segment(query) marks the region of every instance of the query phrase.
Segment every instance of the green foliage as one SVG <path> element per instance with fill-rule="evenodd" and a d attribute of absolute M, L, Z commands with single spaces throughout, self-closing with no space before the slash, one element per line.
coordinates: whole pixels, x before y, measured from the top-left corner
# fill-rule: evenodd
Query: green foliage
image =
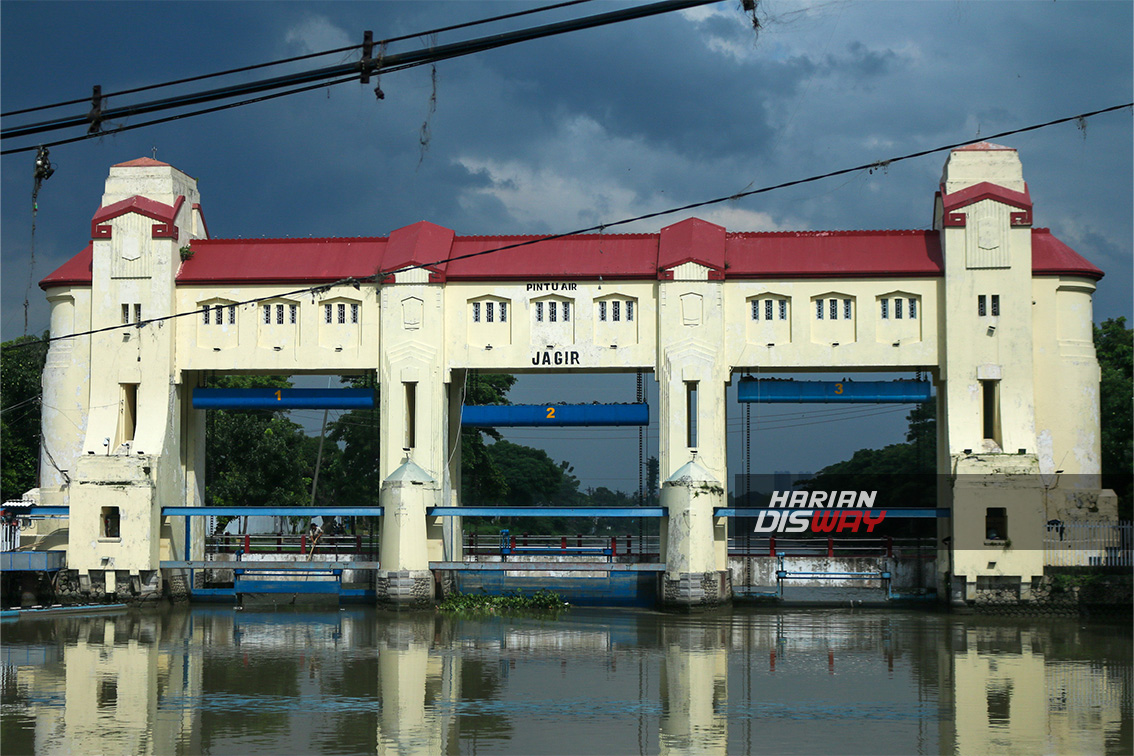
<path fill-rule="evenodd" d="M 1134 475 L 1134 419 L 1132 415 L 1132 398 L 1134 391 L 1134 331 L 1126 326 L 1125 317 L 1110 319 L 1094 327 L 1094 340 L 1101 371 L 1100 392 L 1100 412 L 1103 486 L 1115 490 L 1119 498 L 1119 516 L 1123 519 L 1131 519 L 1134 494 L 1132 483 Z"/>
<path fill-rule="evenodd" d="M 570 506 L 579 503 L 578 481 L 571 473 L 573 469 L 565 462 L 557 464 L 542 450 L 515 444 L 502 439 L 486 448 L 488 459 L 502 474 L 507 481 L 508 487 L 502 502 L 508 506 Z"/>
<path fill-rule="evenodd" d="M 26 491 L 37 486 L 41 423 L 40 395 L 42 374 L 48 346 L 38 337 L 26 336 L 4 343 L 0 360 L 0 485 L 2 500 L 17 499 Z M 12 348 L 22 344 L 33 344 L 19 348 Z"/>
<path fill-rule="evenodd" d="M 512 594 L 498 596 L 483 594 L 469 594 L 453 593 L 437 606 L 442 611 L 470 614 L 483 613 L 491 614 L 525 612 L 558 613 L 568 606 L 559 595 L 551 591 L 542 589 L 533 594 L 524 595 L 518 591 Z"/>
<path fill-rule="evenodd" d="M 461 468 L 462 482 L 461 501 L 466 504 L 497 504 L 504 500 L 509 491 L 509 482 L 488 451 L 484 438 L 501 439 L 501 435 L 495 429 L 471 428 L 461 430 Z M 471 372 L 466 383 L 464 403 L 470 405 L 509 404 L 506 394 L 516 381 L 514 376 L 506 374 L 483 374 Z"/>
<path fill-rule="evenodd" d="M 299 425 L 286 418 L 283 413 L 266 410 L 214 411 L 209 413 L 206 431 L 207 478 L 206 499 L 208 504 L 223 506 L 301 506 L 309 503 L 309 489 L 313 472 L 315 447 Z M 290 388 L 290 381 L 276 376 L 225 376 L 212 385 L 221 388 Z"/>
<path fill-rule="evenodd" d="M 347 411 L 329 424 L 317 492 L 317 501 L 323 504 L 323 498 L 327 496 L 327 503 L 350 505 L 377 504 L 381 483 L 378 465 L 380 446 L 378 409 Z M 356 388 L 367 387 L 363 378 L 354 378 L 345 380 Z M 319 439 L 315 438 L 314 442 L 317 449 Z"/>

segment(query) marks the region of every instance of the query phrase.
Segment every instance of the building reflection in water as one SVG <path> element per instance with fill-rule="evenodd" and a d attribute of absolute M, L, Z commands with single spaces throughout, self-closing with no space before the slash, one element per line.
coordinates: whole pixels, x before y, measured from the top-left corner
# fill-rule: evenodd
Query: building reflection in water
<path fill-rule="evenodd" d="M 391 615 L 368 609 L 293 611 L 234 611 L 230 608 L 173 609 L 4 623 L 2 679 L 5 753 L 259 754 L 368 752 L 404 755 L 506 751 L 524 753 L 728 753 L 787 752 L 940 753 L 1129 752 L 1132 740 L 1130 630 L 1058 621 L 1038 623 L 904 612 L 738 610 L 695 615 L 574 610 L 557 618 L 452 618 L 430 613 Z"/>

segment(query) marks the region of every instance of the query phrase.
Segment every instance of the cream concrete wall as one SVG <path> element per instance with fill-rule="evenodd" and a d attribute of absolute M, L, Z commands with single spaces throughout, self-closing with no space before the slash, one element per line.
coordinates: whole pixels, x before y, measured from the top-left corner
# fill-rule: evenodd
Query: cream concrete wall
<path fill-rule="evenodd" d="M 659 281 L 518 281 L 430 283 L 426 270 L 405 271 L 381 286 L 339 286 L 315 295 L 289 295 L 294 286 L 175 286 L 180 246 L 203 231 L 194 181 L 173 167 L 113 167 L 103 204 L 141 195 L 172 206 L 179 195 L 187 198 L 176 219 L 180 239 L 152 239 L 153 220 L 133 213 L 110 220 L 111 236 L 95 238 L 92 286 L 51 288 L 52 329 L 59 333 L 119 325 L 123 304 L 140 306 L 143 319 L 211 307 L 207 326 L 202 314 L 53 344 L 44 376 L 43 504 L 71 504 L 72 568 L 149 569 L 161 558 L 183 553 L 181 521 L 162 523 L 155 513 L 162 504 L 200 504 L 203 498 L 203 416 L 189 407 L 189 395 L 203 372 L 378 373 L 383 444 L 379 468 L 384 479 L 401 464 L 409 426 L 407 385 L 414 385 L 413 458 L 438 485 L 420 506 L 454 503 L 457 489 L 455 424 L 467 369 L 543 372 L 652 370 L 659 385 L 660 469 L 662 481 L 695 457 L 722 491 L 688 502 L 701 515 L 724 503 L 727 471 L 725 390 L 735 371 L 846 370 L 929 370 L 940 394 L 940 470 L 973 478 L 1003 470 L 1048 476 L 1042 491 L 1029 488 L 1009 528 L 1028 528 L 1053 512 L 1074 513 L 1098 499 L 1098 368 L 1090 338 L 1092 280 L 1067 276 L 1033 277 L 1030 226 L 1013 225 L 1011 207 L 989 198 L 958 209 L 966 225 L 943 227 L 941 207 L 936 212 L 946 269 L 942 278 L 865 278 L 772 281 L 710 280 L 711 270 L 693 261 L 680 264 Z M 982 536 L 987 492 L 962 485 L 952 494 L 955 531 L 953 575 L 1040 575 L 1042 564 L 1017 547 L 988 560 Z M 985 181 L 1019 192 L 1027 190 L 1015 150 L 958 150 L 949 156 L 941 182 L 947 194 Z M 722 525 L 709 514 L 690 537 L 724 569 Z M 100 509 L 116 502 L 132 531 L 113 544 L 99 538 Z M 412 564 L 443 557 L 441 522 L 427 522 L 423 555 L 400 549 L 398 559 Z M 982 380 L 999 385 L 997 442 L 984 438 Z M 136 431 L 128 447 L 122 419 L 129 392 L 125 384 L 137 384 Z M 689 443 L 688 386 L 697 385 L 696 444 Z M 991 314 L 991 295 L 999 295 L 999 315 Z M 977 297 L 984 295 L 988 311 L 978 314 Z M 917 318 L 909 318 L 909 300 L 916 301 Z M 774 302 L 771 322 L 762 308 Z"/>
<path fill-rule="evenodd" d="M 286 375 L 298 372 L 345 372 L 374 369 L 378 362 L 378 335 L 380 328 L 378 290 L 374 287 L 336 286 L 319 296 L 283 296 L 298 287 L 256 285 L 235 289 L 225 286 L 185 286 L 176 290 L 178 312 L 188 312 L 222 304 L 224 322 L 217 326 L 214 311 L 210 311 L 210 323 L 205 325 L 202 313 L 186 319 L 178 332 L 177 369 L 227 372 L 258 371 Z M 229 303 L 251 299 L 264 300 L 235 307 L 235 323 L 229 323 Z M 350 323 L 350 304 L 359 304 L 359 323 Z M 344 304 L 347 322 L 341 325 L 337 323 L 337 304 Z M 284 325 L 275 324 L 276 304 L 284 306 Z M 262 307 L 272 306 L 272 323 L 265 325 Z M 325 323 L 325 307 L 332 304 L 332 324 Z M 295 304 L 297 324 L 290 324 L 290 307 Z"/>

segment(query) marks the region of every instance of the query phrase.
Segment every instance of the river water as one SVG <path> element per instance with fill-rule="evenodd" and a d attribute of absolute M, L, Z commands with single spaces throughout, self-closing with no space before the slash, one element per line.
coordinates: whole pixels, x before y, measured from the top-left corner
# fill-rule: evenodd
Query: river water
<path fill-rule="evenodd" d="M 900 610 L 734 608 L 690 616 L 637 610 L 573 608 L 557 617 L 452 617 L 431 612 L 392 614 L 370 608 L 266 610 L 179 606 L 116 613 L 3 622 L 0 745 L 4 754 L 568 754 L 743 753 L 886 754 L 1130 754 L 1134 749 L 1132 702 L 1132 632 L 1130 626 L 1059 619 L 1007 619 Z"/>

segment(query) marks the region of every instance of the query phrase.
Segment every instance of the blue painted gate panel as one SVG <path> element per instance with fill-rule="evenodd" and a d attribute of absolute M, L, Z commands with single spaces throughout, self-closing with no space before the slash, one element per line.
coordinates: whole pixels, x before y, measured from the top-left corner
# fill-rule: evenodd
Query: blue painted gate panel
<path fill-rule="evenodd" d="M 328 388 L 294 389 L 251 388 L 247 389 L 217 389 L 195 388 L 192 395 L 193 409 L 262 409 L 273 410 L 296 409 L 373 409 L 376 405 L 376 398 L 374 389 L 361 388 L 332 389 Z"/>
<path fill-rule="evenodd" d="M 918 403 L 928 401 L 931 397 L 931 384 L 927 381 L 907 380 L 885 381 L 848 381 L 840 382 L 749 379 L 738 382 L 738 398 L 739 402 L 764 403 Z"/>
<path fill-rule="evenodd" d="M 466 427 L 517 427 L 550 426 L 641 426 L 649 425 L 649 406 L 645 403 L 626 404 L 592 404 L 580 405 L 558 404 L 536 405 L 467 405 L 463 407 L 462 425 Z"/>

